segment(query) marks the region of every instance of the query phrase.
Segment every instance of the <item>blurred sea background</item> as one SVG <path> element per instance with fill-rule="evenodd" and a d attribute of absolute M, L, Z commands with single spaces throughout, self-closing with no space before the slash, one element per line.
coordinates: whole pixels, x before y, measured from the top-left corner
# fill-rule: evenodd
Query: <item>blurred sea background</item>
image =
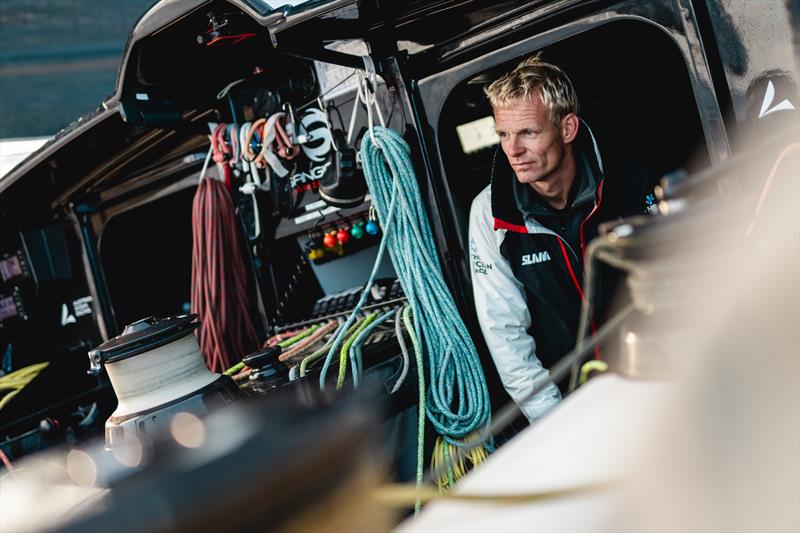
<path fill-rule="evenodd" d="M 114 89 L 119 63 L 130 29 L 155 0 L 0 0 L 0 139 L 50 137 L 79 117 L 95 109 Z"/>

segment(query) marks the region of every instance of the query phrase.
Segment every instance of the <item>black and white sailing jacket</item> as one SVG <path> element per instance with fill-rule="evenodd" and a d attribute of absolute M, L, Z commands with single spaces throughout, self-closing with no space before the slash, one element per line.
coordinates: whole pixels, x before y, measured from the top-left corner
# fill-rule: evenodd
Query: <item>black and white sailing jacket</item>
<path fill-rule="evenodd" d="M 580 186 L 571 205 L 562 215 L 565 219 L 561 232 L 552 222 L 542 223 L 545 213 L 533 206 L 520 205 L 520 192 L 514 188 L 528 186 L 519 184 L 506 158 L 499 149 L 495 152 L 491 183 L 472 202 L 469 225 L 469 244 L 474 301 L 482 332 L 505 388 L 530 421 L 539 418 L 560 400 L 560 390 L 552 383 L 532 398 L 528 398 L 535 380 L 574 347 L 582 299 L 583 259 L 586 243 L 596 236 L 599 223 L 617 218 L 652 212 L 655 208 L 652 192 L 657 177 L 642 165 L 629 162 L 604 166 L 593 136 L 584 122 L 582 127 L 575 146 L 576 156 L 583 167 Z"/>

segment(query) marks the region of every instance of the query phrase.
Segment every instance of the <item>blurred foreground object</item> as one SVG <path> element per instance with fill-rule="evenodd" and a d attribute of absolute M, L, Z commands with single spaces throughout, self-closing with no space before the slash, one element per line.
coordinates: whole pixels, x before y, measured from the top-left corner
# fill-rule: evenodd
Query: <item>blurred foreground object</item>
<path fill-rule="evenodd" d="M 800 340 L 797 333 L 800 320 L 800 198 L 798 184 L 800 169 L 798 130 L 793 129 L 778 143 L 765 147 L 753 156 L 760 172 L 739 171 L 739 178 L 762 190 L 758 196 L 762 211 L 757 215 L 747 195 L 738 207 L 741 225 L 748 229 L 756 216 L 756 231 L 744 237 L 723 226 L 701 228 L 685 237 L 687 249 L 702 250 L 709 241 L 721 240 L 727 245 L 715 258 L 715 281 L 690 296 L 689 315 L 658 327 L 685 328 L 684 350 L 679 359 L 682 379 L 669 408 L 647 444 L 625 499 L 626 505 L 610 528 L 641 530 L 800 531 Z"/>
<path fill-rule="evenodd" d="M 116 446 L 112 452 L 104 451 L 102 443 L 68 452 L 37 455 L 17 463 L 15 477 L 7 476 L 0 481 L 0 531 L 257 531 L 386 530 L 395 522 L 391 512 L 380 507 L 363 505 L 373 488 L 383 481 L 383 472 L 374 456 L 376 415 L 353 402 L 341 401 L 311 409 L 298 408 L 296 401 L 274 397 L 268 402 L 235 403 L 204 418 L 181 412 L 174 416 L 169 431 L 155 439 L 129 439 L 128 446 Z"/>

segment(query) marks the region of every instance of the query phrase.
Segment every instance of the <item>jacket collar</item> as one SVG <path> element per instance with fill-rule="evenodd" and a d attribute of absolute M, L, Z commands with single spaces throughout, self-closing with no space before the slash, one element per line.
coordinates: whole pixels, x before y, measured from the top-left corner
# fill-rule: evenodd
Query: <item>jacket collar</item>
<path fill-rule="evenodd" d="M 491 206 L 495 230 L 502 229 L 513 231 L 519 233 L 528 233 L 523 214 L 519 210 L 515 202 L 514 188 L 516 181 L 513 171 L 507 159 L 498 145 L 493 154 L 491 177 Z M 587 124 L 582 120 L 578 136 L 575 141 L 577 150 L 581 152 L 586 157 L 594 175 L 602 181 L 603 175 L 603 164 L 595 138 Z"/>

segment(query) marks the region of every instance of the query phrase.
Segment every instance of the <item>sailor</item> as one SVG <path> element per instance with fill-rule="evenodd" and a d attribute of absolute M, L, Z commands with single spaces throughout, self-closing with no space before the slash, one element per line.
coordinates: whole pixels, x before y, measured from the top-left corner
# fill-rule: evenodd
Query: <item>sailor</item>
<path fill-rule="evenodd" d="M 600 157 L 598 146 L 588 126 L 578 116 L 578 99 L 570 79 L 561 69 L 536 55 L 521 62 L 515 69 L 493 82 L 486 90 L 492 109 L 502 152 L 495 151 L 490 184 L 473 201 L 470 214 L 469 241 L 474 300 L 480 326 L 504 386 L 529 420 L 534 421 L 560 401 L 560 389 L 552 383 L 531 398 L 534 381 L 574 347 L 582 298 L 583 257 L 586 245 L 596 234 L 600 222 L 655 210 L 652 192 L 657 177 L 643 165 L 630 162 L 606 162 Z"/>

